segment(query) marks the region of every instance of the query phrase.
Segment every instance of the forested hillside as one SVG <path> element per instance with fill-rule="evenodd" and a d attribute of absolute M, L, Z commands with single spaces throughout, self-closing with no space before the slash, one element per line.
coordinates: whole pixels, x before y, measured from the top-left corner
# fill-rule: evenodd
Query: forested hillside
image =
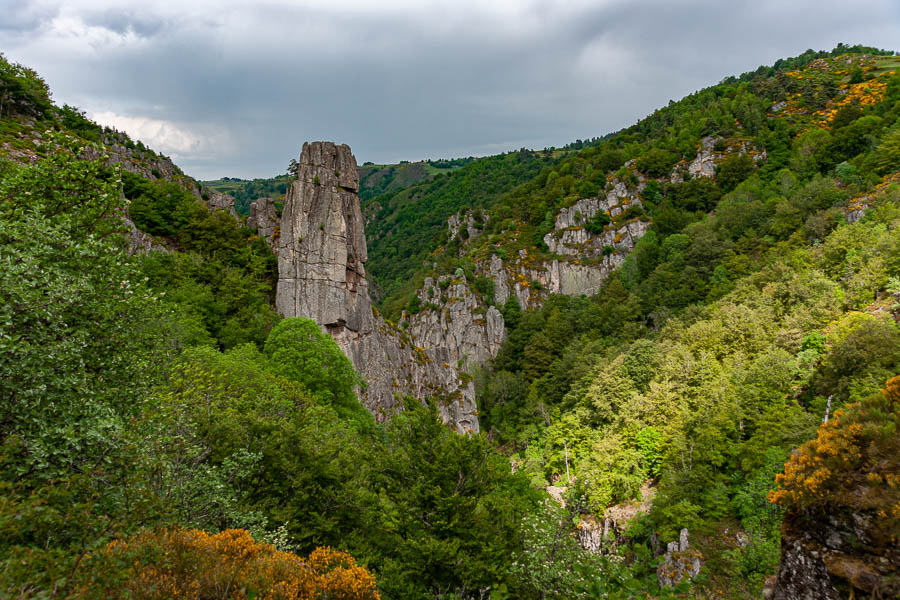
<path fill-rule="evenodd" d="M 841 45 L 832 52 L 808 52 L 697 92 L 610 136 L 558 150 L 522 151 L 473 160 L 361 166 L 361 195 L 369 242 L 368 274 L 383 288 L 383 308 L 391 316 L 430 308 L 409 300 L 427 275 L 452 275 L 489 303 L 496 297 L 485 265 L 495 257 L 505 264 L 598 260 L 556 254 L 545 241 L 561 211 L 620 185 L 641 201 L 614 214 L 598 213 L 567 228 L 612 236 L 620 226 L 640 221 L 647 229 L 594 296 L 569 297 L 532 289 L 537 309 L 523 310 L 513 294 L 501 306 L 508 336 L 496 358 L 475 374 L 482 434 L 458 435 L 441 422 L 436 404 L 407 397 L 404 412 L 380 424 L 355 401 L 359 375 L 334 341 L 309 319 L 279 317 L 272 308 L 277 266 L 268 245 L 220 202 L 212 183 L 199 185 L 164 158 L 123 134 L 97 126 L 75 108 L 54 106 L 45 83 L 30 69 L 0 58 L 0 596 L 14 598 L 493 598 L 758 598 L 766 578 L 779 573 L 782 598 L 810 582 L 800 566 L 813 564 L 824 593 L 889 598 L 898 591 L 898 382 L 900 355 L 900 66 L 893 53 Z M 462 226 L 451 236 L 446 223 L 453 216 L 471 217 L 475 237 Z M 228 180 L 237 195 L 279 190 Z"/>
<path fill-rule="evenodd" d="M 548 215 L 603 186 L 607 173 L 634 157 L 633 171 L 655 178 L 642 192 L 650 230 L 594 298 L 550 297 L 539 310 L 522 312 L 505 307 L 511 335 L 494 362 L 478 378 L 482 425 L 537 485 L 559 484 L 586 501 L 587 511 L 599 516 L 612 505 L 640 498 L 641 487 L 650 481 L 655 496 L 648 514 L 628 524 L 629 547 L 674 539 L 682 527 L 701 535 L 695 544 L 708 560 L 707 588 L 753 597 L 765 575 L 774 573 L 779 557 L 782 511 L 765 497 L 792 451 L 837 410 L 877 396 L 885 382 L 900 371 L 900 333 L 897 329 L 900 255 L 900 146 L 900 84 L 895 57 L 838 48 L 834 53 L 802 56 L 702 91 L 664 109 L 598 147 L 561 163 L 506 198 L 485 226 L 484 246 L 510 243 L 509 254 L 521 247 L 538 254 Z M 691 160 L 701 137 L 712 137 L 724 155 L 711 179 L 678 177 L 679 165 Z M 893 481 L 900 465 L 892 458 L 877 466 L 878 476 Z M 818 479 L 814 477 L 797 484 L 816 498 Z M 515 236 L 503 230 L 503 218 L 516 220 Z M 478 260 L 478 246 L 461 260 Z"/>

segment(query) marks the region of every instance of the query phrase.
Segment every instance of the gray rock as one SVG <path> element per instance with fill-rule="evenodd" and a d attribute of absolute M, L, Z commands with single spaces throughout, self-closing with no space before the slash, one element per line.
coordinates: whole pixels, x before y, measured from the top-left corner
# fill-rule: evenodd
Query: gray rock
<path fill-rule="evenodd" d="M 285 316 L 303 316 L 314 320 L 330 330 L 345 328 L 364 334 L 372 332 L 374 324 L 364 266 L 367 256 L 362 217 L 357 196 L 358 179 L 355 160 L 347 145 L 336 146 L 328 141 L 303 145 L 298 172 L 298 178 L 291 186 L 286 196 L 278 245 L 279 276 L 276 295 L 276 309 Z"/>
<path fill-rule="evenodd" d="M 665 587 L 673 587 L 686 578 L 694 578 L 699 574 L 702 564 L 702 555 L 697 551 L 690 548 L 688 538 L 688 530 L 685 528 L 680 531 L 679 540 L 668 543 L 664 560 L 657 568 L 658 585 Z"/>
<path fill-rule="evenodd" d="M 900 571 L 900 547 L 896 543 L 895 532 L 885 522 L 883 514 L 876 509 L 846 511 L 819 507 L 803 511 L 794 509 L 786 514 L 782 527 L 781 558 L 772 597 L 778 600 L 809 600 L 816 599 L 835 600 L 846 597 L 848 592 L 857 597 L 900 598 L 900 583 L 895 575 Z"/>
<path fill-rule="evenodd" d="M 266 197 L 262 197 L 250 204 L 249 210 L 250 210 L 247 222 L 248 226 L 256 230 L 258 235 L 265 240 L 275 252 L 277 249 L 277 243 L 280 236 L 280 225 L 273 198 Z"/>
<path fill-rule="evenodd" d="M 470 214 L 462 216 L 458 213 L 448 218 L 448 232 L 451 239 L 457 236 L 462 226 L 466 226 L 467 240 L 472 240 L 481 234 L 481 230 L 478 226 L 474 215 Z M 483 209 L 480 213 L 482 223 L 487 220 L 488 215 Z"/>
<path fill-rule="evenodd" d="M 695 158 L 688 166 L 688 173 L 693 177 L 700 177 L 713 178 L 715 175 L 715 168 L 718 161 L 721 160 L 713 150 L 715 143 L 721 138 L 711 137 L 704 137 L 701 141 L 700 147 Z"/>
<path fill-rule="evenodd" d="M 363 220 L 357 195 L 358 177 L 355 159 L 348 146 L 324 142 L 304 143 L 299 163 L 298 178 L 288 190 L 277 243 L 279 272 L 275 308 L 284 316 L 300 316 L 316 320 L 336 341 L 368 384 L 359 391 L 360 402 L 382 421 L 402 408 L 402 398 L 407 394 L 422 399 L 432 396 L 440 397 L 439 408 L 442 418 L 462 432 L 479 430 L 473 383 L 463 370 L 496 354 L 505 334 L 502 316 L 493 306 L 482 311 L 464 279 L 443 288 L 432 280 L 420 293 L 422 300 L 436 307 L 407 317 L 406 331 L 373 314 L 365 271 L 367 253 Z M 254 210 L 258 228 L 260 215 L 269 209 L 258 204 Z"/>
<path fill-rule="evenodd" d="M 238 216 L 234 209 L 234 198 L 230 195 L 215 191 L 209 190 L 206 202 L 208 209 L 212 213 L 218 210 L 223 210 L 236 217 Z"/>

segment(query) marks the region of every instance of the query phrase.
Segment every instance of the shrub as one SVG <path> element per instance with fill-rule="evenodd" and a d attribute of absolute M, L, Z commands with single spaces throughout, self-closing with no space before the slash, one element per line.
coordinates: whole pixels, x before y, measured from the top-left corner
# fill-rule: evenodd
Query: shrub
<path fill-rule="evenodd" d="M 143 532 L 123 541 L 113 541 L 91 563 L 92 580 L 82 591 L 81 598 L 123 598 L 149 600 L 165 600 L 182 597 L 216 600 L 255 598 L 305 600 L 380 600 L 374 577 L 348 554 L 328 548 L 317 548 L 306 558 L 290 553 L 276 550 L 274 546 L 254 541 L 246 530 L 234 529 L 211 535 L 203 531 L 176 528 Z"/>
<path fill-rule="evenodd" d="M 716 167 L 716 179 L 724 192 L 728 192 L 736 188 L 738 184 L 745 180 L 755 171 L 756 167 L 755 162 L 752 157 L 747 154 L 739 154 L 730 156 Z"/>
<path fill-rule="evenodd" d="M 609 216 L 603 211 L 598 210 L 588 223 L 585 225 L 585 229 L 592 234 L 599 234 L 603 232 L 605 226 L 610 224 L 612 221 Z"/>
<path fill-rule="evenodd" d="M 776 476 L 778 488 L 769 493 L 769 500 L 789 508 L 802 508 L 827 505 L 850 507 L 857 510 L 874 509 L 880 510 L 885 530 L 895 530 L 900 524 L 900 476 L 900 438 L 897 433 L 900 422 L 900 375 L 888 381 L 880 396 L 875 396 L 836 412 L 831 420 L 820 427 L 816 438 L 800 447 L 785 464 L 785 472 Z"/>
<path fill-rule="evenodd" d="M 639 170 L 651 177 L 664 177 L 669 173 L 677 160 L 675 155 L 662 149 L 654 148 L 644 153 L 637 161 L 636 165 Z"/>

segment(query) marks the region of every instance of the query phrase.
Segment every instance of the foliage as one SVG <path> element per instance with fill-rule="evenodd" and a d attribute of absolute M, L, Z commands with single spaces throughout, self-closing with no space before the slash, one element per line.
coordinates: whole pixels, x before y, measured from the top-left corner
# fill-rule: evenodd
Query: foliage
<path fill-rule="evenodd" d="M 255 541 L 246 530 L 231 529 L 212 535 L 200 530 L 174 528 L 140 532 L 129 539 L 112 541 L 103 552 L 90 558 L 87 568 L 92 576 L 81 588 L 77 597 L 135 598 L 158 600 L 180 597 L 193 597 L 218 600 L 254 598 L 305 600 L 379 600 L 375 578 L 349 554 L 326 547 L 316 549 L 307 557 L 277 550 L 271 545 Z"/>
<path fill-rule="evenodd" d="M 716 548 L 711 565 L 757 589 L 778 563 L 783 510 L 765 500 L 792 449 L 807 441 L 827 412 L 867 397 L 900 369 L 897 315 L 890 282 L 900 267 L 896 259 L 900 198 L 890 182 L 891 107 L 895 101 L 878 90 L 867 103 L 846 108 L 835 89 L 848 89 L 845 58 L 815 62 L 801 76 L 766 70 L 696 93 L 586 151 L 560 162 L 552 171 L 498 202 L 490 219 L 519 220 L 514 235 L 530 241 L 541 236 L 561 207 L 572 206 L 583 183 L 601 180 L 592 162 L 596 155 L 617 148 L 643 172 L 663 156 L 697 144 L 700 136 L 719 135 L 724 156 L 713 179 L 693 178 L 680 183 L 656 182 L 643 199 L 652 227 L 594 297 L 587 299 L 546 298 L 542 307 L 515 315 L 515 324 L 495 359 L 475 378 L 482 424 L 510 452 L 535 485 L 570 481 L 588 500 L 592 513 L 634 498 L 641 484 L 654 483 L 657 491 L 650 514 L 642 521 L 646 540 L 654 530 L 663 540 L 672 539 L 683 526 L 702 533 L 738 521 L 749 542 L 739 549 Z M 770 107 L 793 93 L 807 98 L 803 111 L 765 116 Z M 888 90 L 895 75 L 877 75 L 878 59 L 853 57 L 867 75 Z M 848 224 L 847 208 L 868 210 L 867 218 Z M 890 428 L 890 419 L 873 416 L 871 420 Z M 630 168 L 614 174 L 627 184 Z"/>
<path fill-rule="evenodd" d="M 282 320 L 274 327 L 265 343 L 265 352 L 273 368 L 286 377 L 301 384 L 312 396 L 332 405 L 340 415 L 365 423 L 371 419 L 371 415 L 357 400 L 356 391 L 364 382 L 344 353 L 329 335 L 322 332 L 318 324 L 309 319 L 296 317 Z"/>
<path fill-rule="evenodd" d="M 277 537 L 278 527 L 285 526 L 288 545 L 307 550 L 319 545 L 342 545 L 367 561 L 378 576 L 380 588 L 391 597 L 421 597 L 439 591 L 461 593 L 502 580 L 509 557 L 519 544 L 518 522 L 535 501 L 524 477 L 511 475 L 508 461 L 494 452 L 483 436 L 460 436 L 443 424 L 436 411 L 412 402 L 405 412 L 383 427 L 361 429 L 339 418 L 330 406 L 322 406 L 268 357 L 249 345 L 221 353 L 211 348 L 192 348 L 172 374 L 162 393 L 156 429 L 174 434 L 161 439 L 153 454 L 164 457 L 165 470 L 158 477 L 163 495 L 177 506 L 176 521 L 214 531 L 241 525 L 266 540 Z M 272 339 L 282 343 L 285 331 L 274 331 Z"/>
<path fill-rule="evenodd" d="M 291 173 L 290 168 L 287 175 L 280 175 L 267 179 L 257 178 L 250 181 L 226 177 L 221 179 L 201 182 L 204 189 L 209 189 L 232 196 L 234 200 L 234 209 L 239 215 L 246 216 L 250 211 L 250 204 L 262 197 L 270 197 L 276 200 L 276 207 L 280 207 L 292 179 L 296 177 L 296 173 Z M 296 165 L 296 159 L 291 159 L 291 164 Z"/>
<path fill-rule="evenodd" d="M 434 406 L 428 408 L 409 401 L 405 411 L 387 423 L 383 444 L 375 456 L 375 484 L 379 492 L 375 530 L 366 542 L 379 559 L 379 581 L 386 596 L 411 598 L 432 597 L 450 593 L 463 597 L 508 578 L 506 571 L 511 556 L 521 545 L 520 519 L 535 507 L 537 496 L 522 475 L 511 475 L 509 461 L 494 451 L 483 436 L 460 436 L 442 423 Z"/>
<path fill-rule="evenodd" d="M 37 117 L 45 116 L 52 107 L 49 88 L 42 78 L 33 70 L 20 64 L 11 62 L 0 53 L 0 119 L 3 115 L 22 114 Z"/>
<path fill-rule="evenodd" d="M 124 195 L 130 200 L 129 213 L 137 226 L 145 232 L 172 238 L 183 253 L 151 252 L 140 261 L 150 286 L 178 308 L 184 345 L 207 343 L 213 340 L 226 349 L 249 341 L 261 346 L 278 318 L 271 306 L 277 275 L 277 262 L 265 242 L 240 226 L 233 216 L 224 211 L 209 212 L 192 193 L 178 183 L 161 180 L 151 181 L 131 173 L 124 173 Z"/>
<path fill-rule="evenodd" d="M 102 129 L 100 126 L 86 118 L 84 112 L 74 107 L 64 105 L 59 111 L 62 124 L 66 129 L 74 133 L 83 139 L 95 143 L 101 142 Z"/>
<path fill-rule="evenodd" d="M 536 597 L 552 599 L 581 599 L 594 598 L 593 589 L 594 580 L 600 577 L 603 571 L 604 561 L 599 556 L 586 551 L 579 545 L 575 536 L 578 513 L 574 506 L 565 509 L 551 502 L 545 502 L 540 509 L 528 517 L 523 524 L 525 535 L 523 550 L 513 563 L 510 572 L 513 578 L 512 589 L 519 593 L 521 597 Z"/>
<path fill-rule="evenodd" d="M 366 194 L 361 194 L 363 212 L 368 216 L 366 235 L 369 246 L 367 268 L 385 294 L 380 306 L 388 317 L 397 317 L 413 290 L 411 286 L 419 279 L 413 276 L 425 258 L 446 238 L 447 219 L 466 207 L 487 208 L 493 205 L 497 199 L 516 185 L 536 175 L 542 166 L 555 162 L 550 153 L 520 151 L 480 159 L 466 164 L 458 169 L 402 188 L 388 189 L 380 195 L 367 200 Z"/>
<path fill-rule="evenodd" d="M 897 462 L 900 450 L 897 428 L 900 423 L 900 377 L 895 377 L 888 381 L 882 393 L 837 411 L 830 420 L 819 428 L 816 438 L 801 446 L 785 465 L 785 473 L 776 477 L 778 488 L 769 494 L 770 501 L 789 508 L 806 508 L 811 506 L 834 505 L 863 510 L 878 510 L 884 530 L 895 531 L 900 523 L 900 514 L 896 511 L 900 501 L 900 481 Z"/>
<path fill-rule="evenodd" d="M 0 531 L 0 571 L 5 572 L 3 590 L 54 585 L 68 590 L 70 573 L 79 565 L 76 555 L 98 545 L 109 532 L 125 530 L 154 512 L 141 484 L 142 467 L 136 448 L 133 421 L 141 415 L 147 390 L 168 354 L 162 342 L 159 300 L 141 281 L 121 246 L 120 194 L 115 175 L 99 163 L 76 158 L 84 150 L 73 139 L 57 135 L 53 152 L 30 166 L 4 165 L 0 187 L 0 243 L 3 266 L 0 270 L 0 445 Z"/>

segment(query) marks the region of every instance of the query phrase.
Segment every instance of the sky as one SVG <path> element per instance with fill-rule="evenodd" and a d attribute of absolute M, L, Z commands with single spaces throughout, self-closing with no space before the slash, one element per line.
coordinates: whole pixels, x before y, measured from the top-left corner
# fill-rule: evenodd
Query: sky
<path fill-rule="evenodd" d="M 557 0 L 417 0 L 239 0 L 0 0 L 0 50 L 9 59 L 34 68 L 49 83 L 55 102 L 77 106 L 99 123 L 118 128 L 169 156 L 189 174 L 200 179 L 269 177 L 283 172 L 306 140 L 329 140 L 349 144 L 360 163 L 489 155 L 525 147 L 538 149 L 611 133 L 694 91 L 808 49 L 831 49 L 839 42 L 900 50 L 900 0 Z"/>

